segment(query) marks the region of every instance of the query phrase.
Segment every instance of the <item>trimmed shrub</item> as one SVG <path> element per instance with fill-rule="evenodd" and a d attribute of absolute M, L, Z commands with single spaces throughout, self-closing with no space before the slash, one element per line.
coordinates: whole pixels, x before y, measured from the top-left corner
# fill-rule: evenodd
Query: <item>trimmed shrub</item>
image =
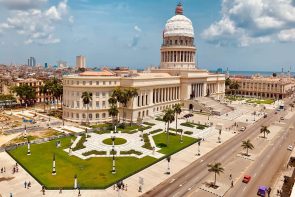
<path fill-rule="evenodd" d="M 108 153 L 105 151 L 99 151 L 93 150 L 91 151 L 90 151 L 82 153 L 83 156 L 96 155 L 105 155 Z"/>
<path fill-rule="evenodd" d="M 191 135 L 194 133 L 191 131 L 185 131 L 184 134 Z"/>
<path fill-rule="evenodd" d="M 142 152 L 137 151 L 132 149 L 133 150 L 125 151 L 120 151 L 120 154 L 123 155 L 128 155 L 131 154 L 129 155 L 133 154 L 138 155 L 142 155 Z"/>

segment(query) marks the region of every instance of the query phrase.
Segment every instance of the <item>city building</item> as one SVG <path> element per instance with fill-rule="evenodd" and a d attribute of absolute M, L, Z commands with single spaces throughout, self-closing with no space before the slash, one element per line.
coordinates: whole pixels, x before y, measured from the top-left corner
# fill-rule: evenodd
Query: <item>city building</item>
<path fill-rule="evenodd" d="M 28 66 L 33 67 L 37 66 L 36 65 L 36 59 L 34 57 L 30 57 L 28 60 Z"/>
<path fill-rule="evenodd" d="M 77 56 L 76 59 L 76 65 L 77 69 L 86 68 L 86 57 L 81 55 L 79 56 Z"/>
<path fill-rule="evenodd" d="M 130 101 L 124 111 L 124 116 L 129 120 L 141 120 L 147 117 L 153 117 L 161 112 L 165 109 L 179 103 L 184 103 L 184 109 L 191 110 L 204 110 L 198 99 L 209 99 L 213 102 L 220 103 L 215 100 L 223 100 L 225 93 L 225 75 L 221 74 L 214 74 L 202 69 L 197 68 L 196 63 L 196 47 L 194 44 L 194 31 L 191 20 L 183 15 L 183 9 L 180 3 L 176 9 L 175 16 L 168 20 L 165 27 L 163 35 L 163 43 L 161 49 L 161 58 L 159 68 L 150 68 L 142 72 L 135 70 L 130 70 L 125 68 L 112 70 L 105 68 L 98 72 L 92 72 L 88 71 L 80 74 L 72 75 L 68 75 L 63 77 L 64 92 L 63 97 L 63 118 L 69 121 L 78 122 L 85 122 L 88 114 L 89 121 L 93 123 L 109 121 L 112 120 L 108 112 L 109 106 L 108 100 L 115 88 L 119 87 L 123 89 L 131 87 L 137 88 L 139 96 Z M 81 97 L 84 91 L 92 92 L 93 96 L 92 100 L 89 105 L 89 111 L 83 103 Z M 119 116 L 123 117 L 122 105 L 119 110 Z"/>
<path fill-rule="evenodd" d="M 262 98 L 283 99 L 289 96 L 294 92 L 295 88 L 295 80 L 292 78 L 286 76 L 282 77 L 267 77 L 259 76 L 245 77 L 240 76 L 242 77 L 230 77 L 231 82 L 237 82 L 239 85 L 238 89 L 234 90 L 232 90 L 228 86 L 226 91 L 230 94 L 234 94 L 242 96 L 253 97 Z"/>

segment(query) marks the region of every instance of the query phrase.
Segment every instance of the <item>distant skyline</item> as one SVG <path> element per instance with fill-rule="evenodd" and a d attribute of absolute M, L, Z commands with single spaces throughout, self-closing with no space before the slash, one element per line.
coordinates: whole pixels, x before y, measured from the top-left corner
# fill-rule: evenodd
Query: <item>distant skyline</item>
<path fill-rule="evenodd" d="M 131 68 L 142 68 L 152 65 L 159 65 L 160 59 L 160 47 L 162 43 L 162 34 L 166 21 L 173 16 L 176 5 L 180 1 L 162 0 L 137 1 L 133 0 L 97 0 L 0 0 L 0 63 L 8 64 L 12 63 L 19 64 L 26 64 L 28 57 L 35 57 L 38 64 L 48 63 L 54 65 L 60 60 L 67 61 L 69 65 L 75 66 L 76 55 L 86 56 L 88 67 L 111 66 L 127 66 Z M 261 0 L 253 1 L 231 0 L 183 0 L 184 15 L 191 19 L 195 28 L 198 64 L 200 68 L 215 70 L 219 68 L 234 70 L 281 71 L 282 65 L 286 71 L 291 65 L 291 70 L 295 72 L 295 0 Z"/>

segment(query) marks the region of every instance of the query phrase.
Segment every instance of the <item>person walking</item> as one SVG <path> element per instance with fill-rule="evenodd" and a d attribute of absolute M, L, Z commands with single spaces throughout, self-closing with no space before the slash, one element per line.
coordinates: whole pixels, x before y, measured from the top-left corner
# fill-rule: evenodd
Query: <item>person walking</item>
<path fill-rule="evenodd" d="M 24 184 L 24 188 L 28 187 L 27 186 L 27 182 L 25 180 Z"/>
<path fill-rule="evenodd" d="M 79 187 L 78 189 L 78 197 L 82 196 L 81 195 L 81 192 Z"/>

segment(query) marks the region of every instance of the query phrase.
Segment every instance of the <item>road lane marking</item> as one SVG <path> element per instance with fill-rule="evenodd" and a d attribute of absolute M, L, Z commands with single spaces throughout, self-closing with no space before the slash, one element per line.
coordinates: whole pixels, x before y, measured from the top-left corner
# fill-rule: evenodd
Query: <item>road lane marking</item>
<path fill-rule="evenodd" d="M 246 188 L 245 186 L 242 191 L 244 192 Z"/>
<path fill-rule="evenodd" d="M 182 187 L 182 184 L 180 184 L 179 187 Z"/>
<path fill-rule="evenodd" d="M 174 182 L 176 180 L 174 179 L 173 178 L 170 182 L 170 184 Z"/>
<path fill-rule="evenodd" d="M 193 188 L 188 188 L 188 192 L 189 191 Z"/>

